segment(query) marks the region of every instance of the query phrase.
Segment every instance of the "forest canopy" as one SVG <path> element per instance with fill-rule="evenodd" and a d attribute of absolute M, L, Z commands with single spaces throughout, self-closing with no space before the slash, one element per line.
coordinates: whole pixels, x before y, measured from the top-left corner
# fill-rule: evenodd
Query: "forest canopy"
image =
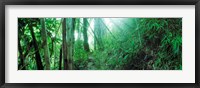
<path fill-rule="evenodd" d="M 182 18 L 18 18 L 18 70 L 182 70 Z"/>

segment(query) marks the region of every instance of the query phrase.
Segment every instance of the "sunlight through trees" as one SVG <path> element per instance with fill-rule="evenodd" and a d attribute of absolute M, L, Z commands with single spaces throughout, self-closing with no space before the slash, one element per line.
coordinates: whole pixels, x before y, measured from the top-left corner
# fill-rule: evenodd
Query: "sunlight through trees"
<path fill-rule="evenodd" d="M 18 18 L 18 70 L 182 70 L 182 18 Z"/>

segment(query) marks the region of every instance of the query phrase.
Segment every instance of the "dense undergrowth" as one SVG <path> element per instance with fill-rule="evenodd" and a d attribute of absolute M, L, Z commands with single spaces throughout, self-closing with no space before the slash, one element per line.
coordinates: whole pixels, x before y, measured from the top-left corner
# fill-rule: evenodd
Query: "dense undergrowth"
<path fill-rule="evenodd" d="M 46 28 L 46 37 L 43 36 L 45 32 L 41 34 L 41 23 L 40 18 L 35 19 L 29 18 L 19 18 L 18 21 L 19 22 L 18 27 L 18 70 L 37 70 L 40 65 L 42 69 L 46 69 L 48 65 L 47 61 L 49 57 L 50 70 L 59 70 L 66 69 L 65 67 L 68 63 L 64 56 L 64 53 L 67 54 L 66 58 L 73 58 L 72 61 L 73 70 L 182 70 L 182 18 L 110 18 L 108 23 L 106 19 L 100 18 L 96 21 L 95 18 L 73 18 L 74 22 L 72 27 L 74 31 L 69 33 L 76 38 L 70 43 L 68 42 L 74 38 L 69 39 L 69 34 L 67 31 L 66 38 L 66 43 L 63 39 L 63 30 L 71 27 L 67 22 L 63 23 L 63 18 L 46 18 L 44 24 Z M 63 51 L 63 44 L 67 43 L 66 47 L 67 51 Z M 62 25 L 67 24 L 66 28 Z M 73 51 L 69 55 L 69 51 Z M 46 53 L 45 50 L 49 52 L 50 53 Z M 47 60 L 44 58 L 48 56 Z M 46 41 L 46 44 L 43 42 Z M 46 46 L 47 48 L 43 48 Z"/>
<path fill-rule="evenodd" d="M 75 49 L 76 53 L 75 55 L 77 55 L 74 64 L 76 68 L 75 69 L 109 69 L 122 69 L 126 70 L 130 69 L 137 70 L 181 70 L 182 68 L 182 19 L 166 18 L 140 18 L 142 19 L 137 19 L 137 24 L 133 24 L 132 26 L 137 26 L 126 30 L 117 31 L 116 30 L 115 35 L 119 35 L 118 36 L 117 40 L 110 36 L 107 36 L 103 38 L 104 46 L 105 50 L 100 50 L 92 51 L 89 53 L 85 52 L 83 48 L 81 49 L 80 50 L 82 42 L 80 41 Z"/>

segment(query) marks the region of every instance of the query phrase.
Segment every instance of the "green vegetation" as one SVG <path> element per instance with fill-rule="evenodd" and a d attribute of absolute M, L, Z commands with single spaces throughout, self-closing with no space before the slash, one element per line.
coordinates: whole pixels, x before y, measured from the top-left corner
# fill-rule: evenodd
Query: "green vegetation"
<path fill-rule="evenodd" d="M 18 18 L 18 70 L 182 70 L 182 18 Z"/>

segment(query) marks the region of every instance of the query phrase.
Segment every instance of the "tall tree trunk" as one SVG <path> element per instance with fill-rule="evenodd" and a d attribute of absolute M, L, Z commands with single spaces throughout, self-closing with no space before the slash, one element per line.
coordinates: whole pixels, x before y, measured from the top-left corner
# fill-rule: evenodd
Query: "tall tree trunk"
<path fill-rule="evenodd" d="M 64 18 L 62 25 L 62 31 L 63 29 L 62 34 L 63 32 L 62 37 L 62 44 L 63 42 L 62 47 L 62 52 L 63 50 L 62 54 L 63 52 L 64 65 L 64 69 L 67 70 L 68 70 L 68 66 L 67 53 L 68 55 L 67 48 L 66 35 L 66 18 Z"/>
<path fill-rule="evenodd" d="M 102 18 L 97 19 L 99 20 L 99 28 L 98 32 L 99 40 L 100 44 L 99 42 L 99 48 L 100 50 L 104 50 L 104 45 L 103 44 L 102 37 L 104 36 L 105 32 L 105 27 L 101 21 L 102 21 Z"/>
<path fill-rule="evenodd" d="M 32 24 L 29 24 L 29 28 L 31 32 L 31 35 L 33 39 L 33 42 L 35 50 L 35 54 L 36 58 L 35 58 L 37 66 L 38 71 L 39 70 L 43 70 L 44 68 L 42 64 L 41 58 L 38 47 L 34 33 Z"/>
<path fill-rule="evenodd" d="M 74 35 L 75 27 L 76 22 L 74 21 L 77 19 L 73 18 L 72 17 L 72 21 L 71 25 L 72 23 L 71 32 L 71 37 L 72 35 L 71 39 L 72 37 L 71 41 L 72 39 L 71 46 L 71 61 L 70 59 L 71 71 L 73 69 L 73 65 L 74 55 L 74 47 L 75 39 Z"/>
<path fill-rule="evenodd" d="M 74 18 L 74 31 L 76 29 L 78 33 L 77 40 L 80 40 L 81 36 L 80 33 L 81 35 L 80 23 L 80 19 L 82 18 Z"/>
<path fill-rule="evenodd" d="M 56 61 L 56 51 L 55 53 L 56 43 L 54 47 L 54 42 L 52 40 L 52 51 L 50 57 L 51 58 L 50 62 L 52 65 L 54 70 L 55 69 L 56 69 L 55 65 Z"/>
<path fill-rule="evenodd" d="M 95 18 L 95 19 L 94 23 L 95 21 L 94 25 L 95 27 L 94 28 L 94 33 L 96 34 L 93 34 L 97 36 L 96 40 L 94 37 L 94 39 L 95 47 L 94 45 L 95 49 L 96 50 L 100 49 L 100 34 L 99 36 L 100 32 L 99 34 L 100 26 L 99 28 L 100 21 L 99 23 L 99 18 Z"/>
<path fill-rule="evenodd" d="M 41 25 L 42 27 L 41 34 L 43 42 L 42 44 L 45 44 L 43 45 L 44 47 L 44 56 L 46 68 L 46 70 L 50 70 L 50 60 L 49 62 L 50 58 L 49 49 L 47 42 L 47 36 L 45 26 L 45 18 L 41 18 Z"/>
<path fill-rule="evenodd" d="M 81 36 L 81 35 L 80 22 L 80 18 L 76 18 L 76 22 L 74 23 L 77 23 L 77 27 L 76 25 L 78 33 L 78 37 L 77 40 L 80 40 Z"/>
<path fill-rule="evenodd" d="M 60 52 L 59 65 L 59 70 L 63 69 L 62 68 L 62 48 L 61 46 Z"/>
<path fill-rule="evenodd" d="M 73 60 L 74 48 L 73 50 L 74 46 L 74 33 L 75 19 L 73 18 L 68 18 L 67 21 L 67 48 L 68 52 L 67 50 L 68 54 L 67 56 L 68 60 L 69 63 L 68 64 L 69 70 L 72 70 L 73 68 Z"/>
<path fill-rule="evenodd" d="M 84 50 L 88 52 L 90 52 L 89 47 L 88 41 L 88 37 L 87 33 L 88 27 L 87 18 L 83 18 L 83 25 L 84 23 L 83 27 L 84 26 L 83 30 L 84 44 L 83 43 L 84 47 Z"/>
<path fill-rule="evenodd" d="M 95 18 L 95 22 L 93 23 L 95 23 L 94 27 L 95 25 L 94 29 L 94 33 L 96 34 L 93 34 L 97 36 L 96 40 L 94 37 L 94 45 L 95 49 L 102 50 L 103 50 L 103 46 L 102 37 L 102 29 L 100 27 L 100 22 L 101 18 Z"/>
<path fill-rule="evenodd" d="M 141 47 L 142 44 L 141 40 L 140 31 L 138 25 L 138 21 L 139 20 L 135 19 L 136 27 L 137 25 L 136 29 L 138 32 L 138 36 L 140 44 Z"/>

